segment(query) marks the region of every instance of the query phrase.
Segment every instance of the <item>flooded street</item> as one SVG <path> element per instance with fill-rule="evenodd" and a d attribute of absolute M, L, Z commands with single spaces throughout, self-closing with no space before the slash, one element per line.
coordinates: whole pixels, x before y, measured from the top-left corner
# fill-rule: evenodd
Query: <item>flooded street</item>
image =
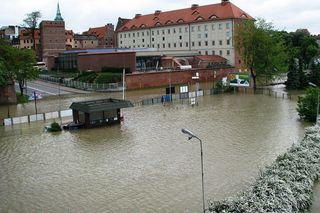
<path fill-rule="evenodd" d="M 181 132 L 181 128 L 191 129 L 203 142 L 204 161 L 205 199 L 218 200 L 234 195 L 247 187 L 264 167 L 272 162 L 275 158 L 303 136 L 306 125 L 297 119 L 296 101 L 278 99 L 266 95 L 234 94 L 213 95 L 199 98 L 199 106 L 191 107 L 186 99 L 167 106 L 160 105 L 140 106 L 123 110 L 125 120 L 121 125 L 77 131 L 65 131 L 53 134 L 43 132 L 44 122 L 14 126 L 0 127 L 0 170 L 1 174 L 0 189 L 0 212 L 186 212 L 202 212 L 201 187 L 200 149 L 198 140 L 189 140 Z M 39 111 L 53 111 L 59 108 L 66 109 L 71 104 L 69 98 L 63 97 L 60 104 L 58 99 L 41 100 L 39 104 Z M 20 115 L 26 111 L 33 114 L 34 104 L 16 107 L 10 107 L 11 112 Z M 90 96 L 86 94 L 72 100 L 75 101 L 89 98 L 110 97 L 110 94 L 97 94 Z M 142 94 L 127 93 L 127 97 L 132 100 L 137 100 Z M 7 111 L 6 105 L 1 107 L 1 116 L 6 115 Z M 121 94 L 115 93 L 111 96 L 120 98 Z M 158 94 L 157 89 L 149 93 Z"/>

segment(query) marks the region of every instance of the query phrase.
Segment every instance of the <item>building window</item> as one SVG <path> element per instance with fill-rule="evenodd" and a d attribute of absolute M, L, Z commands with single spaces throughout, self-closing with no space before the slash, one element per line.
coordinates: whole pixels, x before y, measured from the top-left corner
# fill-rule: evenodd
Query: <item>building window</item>
<path fill-rule="evenodd" d="M 222 45 L 222 40 L 219 40 L 219 45 Z"/>
<path fill-rule="evenodd" d="M 186 47 L 188 47 L 188 42 L 185 43 Z"/>
<path fill-rule="evenodd" d="M 208 41 L 205 41 L 205 46 L 208 46 Z"/>
<path fill-rule="evenodd" d="M 152 31 L 152 37 L 154 35 L 154 31 Z"/>
<path fill-rule="evenodd" d="M 180 47 L 182 47 L 182 42 L 180 42 Z"/>
<path fill-rule="evenodd" d="M 201 51 L 199 51 L 200 56 L 201 55 Z"/>
<path fill-rule="evenodd" d="M 135 43 L 135 39 L 133 39 L 133 43 Z"/>
<path fill-rule="evenodd" d="M 144 32 L 142 32 L 142 36 L 144 36 Z"/>
<path fill-rule="evenodd" d="M 128 35 L 129 39 L 131 36 L 130 32 Z"/>
<path fill-rule="evenodd" d="M 222 50 L 219 50 L 219 55 L 222 56 Z"/>
<path fill-rule="evenodd" d="M 147 31 L 147 36 L 149 36 L 149 31 Z M 143 35 L 144 35 L 144 34 L 143 33 Z"/>
<path fill-rule="evenodd" d="M 170 29 L 167 30 L 168 34 L 170 34 Z"/>
<path fill-rule="evenodd" d="M 133 37 L 135 37 L 135 33 L 133 33 Z"/>
<path fill-rule="evenodd" d="M 162 40 L 165 41 L 165 37 L 162 37 Z"/>
<path fill-rule="evenodd" d="M 191 32 L 194 32 L 194 26 L 191 27 Z"/>
<path fill-rule="evenodd" d="M 205 51 L 205 55 L 208 55 L 208 51 Z"/>
<path fill-rule="evenodd" d="M 179 29 L 179 33 L 182 33 L 182 29 L 180 27 Z"/>
<path fill-rule="evenodd" d="M 176 43 L 174 43 L 174 48 L 176 48 Z"/>
<path fill-rule="evenodd" d="M 143 37 L 142 42 L 144 42 L 145 41 Z"/>
<path fill-rule="evenodd" d="M 227 40 L 227 45 L 230 45 L 230 39 Z"/>
<path fill-rule="evenodd" d="M 212 41 L 212 46 L 215 46 L 215 40 Z"/>
<path fill-rule="evenodd" d="M 179 39 L 182 40 L 182 36 L 180 34 Z"/>
<path fill-rule="evenodd" d="M 207 25 L 204 25 L 204 30 L 207 31 L 208 29 L 207 30 Z"/>
<path fill-rule="evenodd" d="M 188 27 L 185 27 L 185 32 L 188 32 Z"/>
<path fill-rule="evenodd" d="M 154 44 L 152 44 L 152 48 L 154 48 Z"/>
<path fill-rule="evenodd" d="M 124 38 L 126 38 L 126 34 L 124 34 Z"/>
<path fill-rule="evenodd" d="M 231 55 L 230 54 L 230 50 L 227 50 L 227 56 Z"/>
<path fill-rule="evenodd" d="M 140 33 L 138 31 L 137 33 L 137 37 L 139 37 Z"/>
<path fill-rule="evenodd" d="M 165 48 L 165 44 L 163 44 L 163 48 Z"/>
<path fill-rule="evenodd" d="M 212 54 L 213 55 L 215 55 L 215 51 L 213 49 Z"/>
<path fill-rule="evenodd" d="M 192 47 L 196 46 L 195 45 L 195 42 L 192 42 Z"/>
<path fill-rule="evenodd" d="M 162 30 L 162 34 L 164 35 L 165 34 L 165 30 Z"/>
<path fill-rule="evenodd" d="M 201 41 L 199 41 L 198 44 L 199 48 L 201 45 Z"/>
<path fill-rule="evenodd" d="M 168 44 L 168 48 L 171 48 L 171 44 L 169 42 Z"/>
<path fill-rule="evenodd" d="M 226 23 L 226 29 L 230 29 L 230 23 Z"/>
<path fill-rule="evenodd" d="M 215 24 L 212 24 L 212 31 L 216 30 L 215 29 Z"/>
<path fill-rule="evenodd" d="M 159 35 L 159 30 L 157 30 L 157 35 Z"/>
<path fill-rule="evenodd" d="M 120 38 L 122 38 L 122 34 L 120 34 Z"/>
<path fill-rule="evenodd" d="M 198 38 L 201 39 L 201 34 L 198 34 Z"/>
<path fill-rule="evenodd" d="M 207 37 L 208 39 L 208 34 L 207 33 L 204 34 L 206 39 Z"/>
<path fill-rule="evenodd" d="M 154 38 L 152 37 L 151 41 L 152 39 L 152 42 L 154 42 Z"/>
<path fill-rule="evenodd" d="M 219 24 L 219 30 L 223 29 L 222 28 L 222 24 L 220 22 Z"/>
<path fill-rule="evenodd" d="M 159 49 L 160 48 L 160 44 L 157 44 L 157 48 Z"/>

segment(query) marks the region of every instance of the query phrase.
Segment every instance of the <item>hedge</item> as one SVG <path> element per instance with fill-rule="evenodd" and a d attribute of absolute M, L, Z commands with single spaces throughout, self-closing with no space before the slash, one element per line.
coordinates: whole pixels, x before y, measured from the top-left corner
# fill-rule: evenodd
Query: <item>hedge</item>
<path fill-rule="evenodd" d="M 233 198 L 228 198 L 222 201 L 214 201 L 209 204 L 209 212 L 231 212 L 235 213 L 240 212 L 306 212 L 312 204 L 313 186 L 315 181 L 318 180 L 320 173 L 320 126 L 314 126 L 306 129 L 305 137 L 303 139 L 299 144 L 294 144 L 288 151 L 277 158 L 274 163 L 261 172 L 255 183 L 251 185 L 248 189 L 237 196 Z"/>

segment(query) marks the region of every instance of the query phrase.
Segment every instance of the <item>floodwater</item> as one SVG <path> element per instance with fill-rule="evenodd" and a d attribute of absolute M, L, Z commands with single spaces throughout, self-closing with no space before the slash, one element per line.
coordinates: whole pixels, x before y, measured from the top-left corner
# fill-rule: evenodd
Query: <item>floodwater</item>
<path fill-rule="evenodd" d="M 187 100 L 164 106 L 160 105 L 140 106 L 123 110 L 125 120 L 121 125 L 77 131 L 64 131 L 60 133 L 45 133 L 43 130 L 44 122 L 6 127 L 0 127 L 0 212 L 186 212 L 202 212 L 200 149 L 199 142 L 195 139 L 188 140 L 187 136 L 181 133 L 181 128 L 186 128 L 192 131 L 203 141 L 204 163 L 205 195 L 206 200 L 217 200 L 232 196 L 244 190 L 254 179 L 262 168 L 271 163 L 275 158 L 301 139 L 307 124 L 301 122 L 298 118 L 295 101 L 285 100 L 263 95 L 237 94 L 225 94 L 213 96 L 206 96 L 199 98 L 199 106 L 191 107 Z M 43 111 L 57 107 L 67 108 L 70 103 L 70 98 L 65 98 L 57 105 L 58 100 L 40 100 L 39 107 Z M 33 104 L 11 110 L 18 115 L 25 110 L 32 112 Z M 72 99 L 80 100 L 88 98 L 84 96 Z M 6 107 L 2 107 L 1 113 L 6 114 Z M 97 94 L 93 97 L 105 96 L 105 94 Z"/>

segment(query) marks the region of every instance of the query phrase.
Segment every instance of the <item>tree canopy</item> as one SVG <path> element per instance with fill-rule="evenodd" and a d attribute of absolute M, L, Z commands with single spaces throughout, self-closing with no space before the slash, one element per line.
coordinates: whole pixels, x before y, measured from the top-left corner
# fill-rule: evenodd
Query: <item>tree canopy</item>
<path fill-rule="evenodd" d="M 0 40 L 0 86 L 5 86 L 8 82 L 18 81 L 20 86 L 20 91 L 22 95 L 25 82 L 27 80 L 35 79 L 38 74 L 38 70 L 34 68 L 35 58 L 34 54 L 31 50 L 27 49 L 17 49 L 8 45 L 4 40 Z"/>
<path fill-rule="evenodd" d="M 40 11 L 33 11 L 33 12 L 26 14 L 26 18 L 23 20 L 24 26 L 25 26 L 31 30 L 32 39 L 35 41 L 35 29 L 38 27 L 39 23 L 38 24 L 40 17 L 41 19 L 42 15 Z M 34 50 L 36 49 L 36 45 L 33 41 L 33 48 Z"/>
<path fill-rule="evenodd" d="M 235 48 L 240 54 L 243 60 L 244 64 L 244 68 L 249 69 L 254 83 L 253 87 L 256 89 L 256 76 L 262 74 L 267 76 L 271 78 L 274 75 L 287 70 L 287 55 L 284 44 L 283 40 L 279 34 L 274 30 L 272 23 L 269 23 L 262 19 L 255 20 L 257 21 L 248 20 L 241 22 L 238 26 L 237 34 L 235 36 Z"/>

